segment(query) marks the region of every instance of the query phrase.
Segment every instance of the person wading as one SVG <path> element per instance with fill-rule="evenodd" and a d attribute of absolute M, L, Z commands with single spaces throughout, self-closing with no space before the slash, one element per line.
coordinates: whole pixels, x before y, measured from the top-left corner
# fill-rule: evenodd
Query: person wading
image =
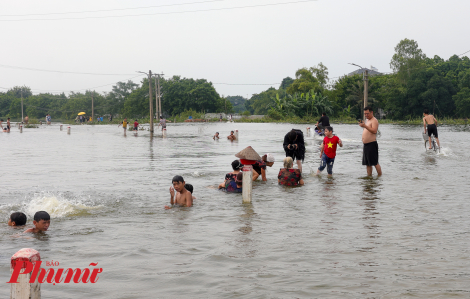
<path fill-rule="evenodd" d="M 378 145 L 376 139 L 378 129 L 379 125 L 378 121 L 373 115 L 373 111 L 371 107 L 368 106 L 364 108 L 364 115 L 366 119 L 366 124 L 360 120 L 359 126 L 363 128 L 362 141 L 364 145 L 363 150 L 363 154 L 362 165 L 367 165 L 367 175 L 370 176 L 372 175 L 372 166 L 374 166 L 379 176 L 382 175 L 382 171 L 378 161 L 379 156 L 378 149 Z"/>

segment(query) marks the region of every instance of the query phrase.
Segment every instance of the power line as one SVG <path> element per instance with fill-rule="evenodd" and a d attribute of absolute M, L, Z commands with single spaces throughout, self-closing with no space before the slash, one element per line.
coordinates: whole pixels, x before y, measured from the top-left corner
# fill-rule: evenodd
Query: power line
<path fill-rule="evenodd" d="M 467 51 L 457 56 L 461 56 L 465 54 L 470 52 L 470 50 Z"/>
<path fill-rule="evenodd" d="M 296 1 L 276 3 L 264 4 L 255 5 L 247 6 L 231 7 L 223 8 L 205 9 L 197 10 L 186 11 L 170 12 L 150 13 L 144 14 L 124 15 L 112 16 L 105 16 L 75 17 L 71 18 L 37 19 L 18 19 L 4 20 L 0 20 L 0 22 L 7 22 L 30 21 L 46 21 L 69 20 L 95 19 L 110 18 L 133 17 L 143 16 L 162 15 L 178 14 L 203 12 L 218 11 L 250 8 L 263 7 L 283 5 L 292 4 L 313 2 L 318 0 L 304 0 L 300 1 Z"/>
<path fill-rule="evenodd" d="M 67 12 L 45 13 L 28 14 L 12 15 L 0 15 L 0 17 L 15 17 L 34 16 L 51 15 L 74 14 L 92 13 L 117 11 L 130 10 L 144 9 L 153 8 L 163 7 L 180 6 L 189 5 L 200 4 L 216 2 L 227 1 L 225 0 L 209 0 L 211 1 L 206 1 L 190 2 L 175 4 L 157 5 L 141 7 L 124 8 L 101 10 L 83 11 L 71 12 Z"/>
<path fill-rule="evenodd" d="M 20 67 L 16 66 L 4 65 L 0 64 L 0 67 L 14 69 L 26 70 L 35 71 L 47 72 L 62 73 L 72 74 L 89 75 L 104 75 L 113 76 L 134 75 L 132 74 L 120 74 L 102 73 L 98 73 L 78 72 L 64 71 L 52 70 L 38 69 L 32 68 Z"/>

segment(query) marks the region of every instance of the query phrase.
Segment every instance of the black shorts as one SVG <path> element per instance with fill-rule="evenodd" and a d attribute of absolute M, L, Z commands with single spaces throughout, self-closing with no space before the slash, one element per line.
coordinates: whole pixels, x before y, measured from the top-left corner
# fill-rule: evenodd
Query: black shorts
<path fill-rule="evenodd" d="M 438 139 L 438 135 L 437 126 L 434 124 L 429 124 L 427 127 L 427 132 L 429 137 L 431 137 L 431 135 L 434 135 L 436 139 L 437 137 Z"/>
<path fill-rule="evenodd" d="M 362 165 L 372 166 L 379 165 L 378 160 L 379 156 L 378 149 L 378 145 L 377 141 L 376 141 L 365 144 L 364 145 L 363 150 L 363 154 Z"/>
<path fill-rule="evenodd" d="M 138 127 L 134 127 L 133 130 L 137 131 L 138 129 Z"/>
<path fill-rule="evenodd" d="M 286 152 L 286 157 L 290 157 L 295 161 L 296 159 L 302 161 L 304 160 L 304 154 L 302 152 L 298 151 L 288 151 L 290 152 Z"/>

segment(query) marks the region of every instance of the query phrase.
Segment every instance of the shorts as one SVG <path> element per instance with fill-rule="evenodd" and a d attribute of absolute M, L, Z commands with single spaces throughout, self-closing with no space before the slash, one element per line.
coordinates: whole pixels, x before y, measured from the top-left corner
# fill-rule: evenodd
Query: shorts
<path fill-rule="evenodd" d="M 332 173 L 332 171 L 335 158 L 330 158 L 324 153 L 323 152 L 322 159 L 320 165 L 321 166 L 317 169 L 322 172 L 325 168 L 325 167 L 327 168 L 327 172 L 330 176 Z"/>
<path fill-rule="evenodd" d="M 375 141 L 368 143 L 364 144 L 363 150 L 363 154 L 362 165 L 373 166 L 379 165 L 378 160 L 379 156 L 378 149 L 378 145 L 377 141 Z"/>
<path fill-rule="evenodd" d="M 436 139 L 437 137 L 438 139 L 438 135 L 437 126 L 434 124 L 429 124 L 427 127 L 427 132 L 429 137 L 431 137 L 431 135 L 434 135 Z"/>
<path fill-rule="evenodd" d="M 134 127 L 133 130 L 137 131 L 138 129 L 138 127 Z"/>
<path fill-rule="evenodd" d="M 7 130 L 10 130 L 10 126 L 8 124 L 6 127 Z"/>

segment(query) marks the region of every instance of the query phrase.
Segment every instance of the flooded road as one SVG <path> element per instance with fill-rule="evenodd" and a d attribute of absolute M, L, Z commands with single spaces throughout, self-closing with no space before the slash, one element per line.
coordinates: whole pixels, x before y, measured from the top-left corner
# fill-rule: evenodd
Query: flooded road
<path fill-rule="evenodd" d="M 116 126 L 72 126 L 71 136 L 59 130 L 59 124 L 24 130 L 21 135 L 15 127 L 10 134 L 0 133 L 1 152 L 0 235 L 0 299 L 9 297 L 10 257 L 23 247 L 38 249 L 44 261 L 60 261 L 60 268 L 86 268 L 91 263 L 98 263 L 103 269 L 96 284 L 42 284 L 42 298 L 392 298 L 470 298 L 470 205 L 469 166 L 470 128 L 461 126 L 438 127 L 442 148 L 440 154 L 425 151 L 420 126 L 380 125 L 381 136 L 378 140 L 383 177 L 365 178 L 366 170 L 361 164 L 362 155 L 361 128 L 355 125 L 333 125 L 335 133 L 343 140 L 344 148 L 338 148 L 332 178 L 313 176 L 320 163 L 318 142 L 306 137 L 307 152 L 304 167 L 305 187 L 288 188 L 277 185 L 277 174 L 285 156 L 282 146 L 284 135 L 292 128 L 306 129 L 306 125 L 274 124 L 169 124 L 167 138 L 162 138 L 159 130 L 151 140 L 148 130 L 125 134 Z M 231 167 L 235 154 L 250 145 L 260 154 L 273 153 L 277 162 L 267 170 L 268 182 L 254 182 L 252 204 L 242 204 L 241 194 L 228 194 L 215 190 Z M 31 227 L 33 214 L 39 210 L 47 210 L 52 216 L 49 232 L 40 236 L 20 234 L 24 229 L 10 228 L 6 223 L 12 211 L 24 211 L 28 216 L 27 227 Z M 170 198 L 168 190 L 173 175 L 181 175 L 194 186 L 194 207 L 163 210 Z M 239 142 L 211 139 L 216 130 L 226 137 L 232 129 L 239 129 Z"/>

